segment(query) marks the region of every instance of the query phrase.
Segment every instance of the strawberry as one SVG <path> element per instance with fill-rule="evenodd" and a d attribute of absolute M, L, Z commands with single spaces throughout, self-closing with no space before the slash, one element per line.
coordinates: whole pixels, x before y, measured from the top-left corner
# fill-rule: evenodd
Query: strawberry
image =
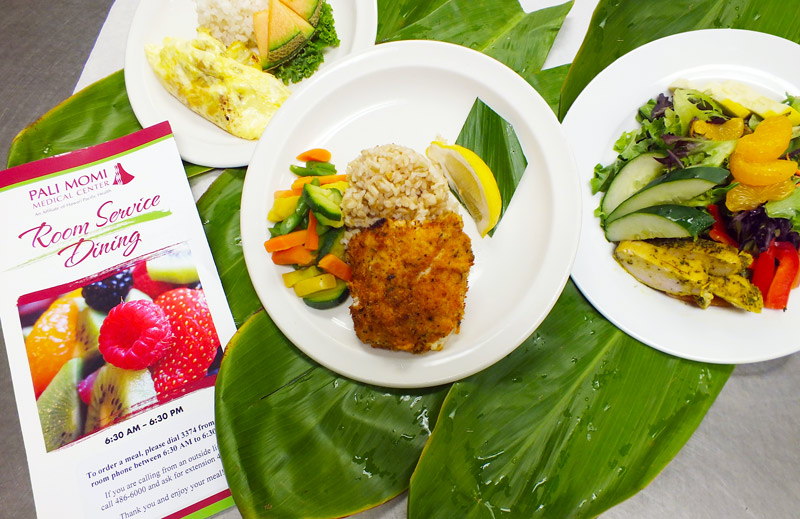
<path fill-rule="evenodd" d="M 161 360 L 150 368 L 159 399 L 181 386 L 204 376 L 214 359 L 220 344 L 204 294 L 202 290 L 185 288 L 178 288 L 167 291 L 156 298 L 155 303 L 163 309 L 172 327 L 174 338 L 172 347 Z"/>
<path fill-rule="evenodd" d="M 132 272 L 133 280 L 133 287 L 148 295 L 149 297 L 154 298 L 167 291 L 176 287 L 172 283 L 153 280 L 148 273 L 145 261 L 141 261 L 135 265 Z"/>

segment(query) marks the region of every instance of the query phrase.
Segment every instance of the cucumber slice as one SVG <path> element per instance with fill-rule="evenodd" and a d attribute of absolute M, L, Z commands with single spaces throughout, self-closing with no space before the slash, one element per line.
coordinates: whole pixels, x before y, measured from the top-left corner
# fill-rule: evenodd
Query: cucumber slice
<path fill-rule="evenodd" d="M 601 202 L 601 209 L 605 215 L 609 215 L 623 202 L 659 176 L 663 174 L 666 167 L 655 159 L 664 157 L 662 153 L 651 152 L 642 154 L 625 164 L 613 179 Z"/>
<path fill-rule="evenodd" d="M 340 279 L 336 279 L 336 285 L 332 288 L 320 291 L 303 298 L 306 305 L 316 309 L 328 309 L 337 306 L 346 300 L 349 294 L 347 283 Z"/>
<path fill-rule="evenodd" d="M 623 216 L 643 208 L 667 204 L 678 204 L 689 200 L 724 182 L 730 174 L 726 169 L 713 167 L 694 167 L 673 171 L 657 178 L 624 201 L 607 217 L 607 224 Z"/>
<path fill-rule="evenodd" d="M 342 214 L 340 206 L 342 199 L 342 193 L 335 189 L 328 189 L 308 183 L 303 186 L 303 195 L 312 211 L 314 211 L 315 216 L 320 215 L 331 221 L 337 222 L 342 220 Z"/>
<path fill-rule="evenodd" d="M 608 224 L 606 228 L 606 238 L 613 243 L 625 240 L 642 240 L 656 238 L 679 238 L 696 236 L 714 223 L 714 218 L 704 211 L 691 207 L 670 204 L 644 208 L 621 217 Z"/>

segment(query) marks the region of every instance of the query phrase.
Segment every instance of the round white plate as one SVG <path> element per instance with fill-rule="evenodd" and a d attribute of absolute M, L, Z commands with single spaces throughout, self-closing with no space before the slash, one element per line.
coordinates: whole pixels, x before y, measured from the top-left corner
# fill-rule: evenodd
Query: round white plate
<path fill-rule="evenodd" d="M 713 307 L 704 310 L 667 296 L 641 284 L 620 267 L 612 257 L 614 245 L 606 241 L 598 219 L 594 215 L 603 194 L 592 195 L 590 186 L 594 165 L 612 163 L 617 158 L 612 146 L 622 133 L 639 127 L 634 118 L 638 108 L 648 100 L 668 91 L 668 87 L 675 79 L 684 78 L 701 83 L 713 80 L 735 80 L 749 85 L 777 100 L 783 100 L 786 93 L 800 94 L 800 71 L 785 65 L 800 60 L 800 45 L 765 33 L 728 29 L 715 29 L 682 33 L 651 42 L 621 57 L 594 78 L 572 105 L 563 122 L 563 127 L 576 154 L 583 197 L 583 224 L 578 253 L 571 276 L 585 296 L 604 316 L 628 334 L 658 350 L 687 359 L 716 363 L 747 363 L 777 358 L 800 350 L 800 341 L 793 334 L 795 323 L 800 322 L 800 293 L 792 294 L 787 312 L 764 309 L 759 315 L 731 308 Z"/>
<path fill-rule="evenodd" d="M 124 71 L 126 87 L 132 108 L 141 125 L 147 127 L 165 120 L 170 122 L 181 157 L 191 163 L 218 168 L 246 166 L 258 142 L 234 137 L 189 109 L 165 90 L 147 61 L 144 50 L 145 43 L 162 43 L 164 37 L 170 36 L 190 39 L 196 37 L 197 17 L 194 0 L 141 0 L 132 20 L 126 46 Z M 341 42 L 339 47 L 325 51 L 325 60 L 320 66 L 317 75 L 346 55 L 374 46 L 377 28 L 377 3 L 373 0 L 328 0 L 333 10 L 337 34 Z M 306 81 L 288 86 L 294 92 Z"/>
<path fill-rule="evenodd" d="M 528 337 L 550 311 L 565 285 L 577 246 L 579 230 L 580 195 L 574 161 L 558 122 L 550 108 L 528 83 L 504 65 L 480 53 L 457 45 L 428 41 L 407 41 L 377 45 L 374 49 L 349 57 L 316 77 L 284 105 L 263 134 L 246 174 L 242 203 L 241 232 L 247 266 L 258 295 L 275 323 L 296 346 L 321 364 L 341 374 L 363 382 L 389 387 L 426 387 L 453 381 L 479 371 L 501 359 Z M 311 309 L 283 285 L 281 276 L 288 268 L 275 266 L 262 246 L 268 235 L 267 216 L 276 190 L 285 189 L 295 177 L 287 169 L 299 152 L 312 147 L 328 148 L 340 172 L 364 149 L 393 142 L 423 152 L 439 134 L 453 143 L 478 97 L 513 125 L 529 165 L 494 236 L 480 239 L 473 221 L 464 213 L 465 230 L 472 240 L 475 263 L 469 275 L 465 314 L 459 334 L 452 336 L 442 351 L 418 355 L 374 349 L 360 342 L 355 335 L 347 303 L 325 311 Z"/>

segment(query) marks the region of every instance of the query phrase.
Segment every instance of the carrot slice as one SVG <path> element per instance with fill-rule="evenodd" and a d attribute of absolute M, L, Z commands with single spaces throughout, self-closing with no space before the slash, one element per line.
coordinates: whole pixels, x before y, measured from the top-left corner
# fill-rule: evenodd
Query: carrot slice
<path fill-rule="evenodd" d="M 318 266 L 327 272 L 345 281 L 351 281 L 352 277 L 352 271 L 349 265 L 333 254 L 328 254 L 318 261 Z"/>
<path fill-rule="evenodd" d="M 267 240 L 264 244 L 266 251 L 270 253 L 288 249 L 298 245 L 302 245 L 306 242 L 307 229 L 302 229 L 283 235 L 276 236 Z"/>
<path fill-rule="evenodd" d="M 295 264 L 300 265 L 308 265 L 314 262 L 314 254 L 301 244 L 287 249 L 276 251 L 272 254 L 272 260 L 275 264 L 282 265 L 291 265 Z"/>
<path fill-rule="evenodd" d="M 308 224 L 307 231 L 304 244 L 305 248 L 309 250 L 317 250 L 319 245 L 319 236 L 316 231 L 317 224 L 317 220 L 312 210 L 308 212 L 309 218 Z"/>
<path fill-rule="evenodd" d="M 285 198 L 293 196 L 302 196 L 302 189 L 301 189 L 279 190 L 274 193 L 274 198 Z"/>
<path fill-rule="evenodd" d="M 300 154 L 296 157 L 298 161 L 306 162 L 310 161 L 329 162 L 331 158 L 331 154 L 328 150 L 320 148 L 315 148 L 306 151 Z"/>
<path fill-rule="evenodd" d="M 306 183 L 310 183 L 314 179 L 318 179 L 321 185 L 342 181 L 346 181 L 347 177 L 345 174 L 335 174 L 337 175 L 315 176 L 316 177 L 311 176 L 299 177 L 293 181 L 291 186 L 293 190 L 296 189 L 301 189 Z"/>

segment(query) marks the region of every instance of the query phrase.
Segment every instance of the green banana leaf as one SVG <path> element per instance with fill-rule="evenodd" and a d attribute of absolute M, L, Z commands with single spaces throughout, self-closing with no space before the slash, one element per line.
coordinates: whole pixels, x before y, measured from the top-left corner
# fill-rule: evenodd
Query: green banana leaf
<path fill-rule="evenodd" d="M 570 281 L 550 315 L 527 341 L 500 363 L 451 387 L 432 435 L 410 482 L 408 513 L 409 519 L 464 518 L 587 518 L 595 516 L 644 488 L 679 450 L 695 430 L 732 371 L 732 367 L 683 361 L 644 346 L 620 331 L 595 312 Z"/>
<path fill-rule="evenodd" d="M 518 0 L 475 1 L 471 0 L 406 1 L 378 0 L 379 11 L 377 42 L 417 39 L 430 39 L 454 43 L 480 51 L 504 63 L 527 80 L 540 71 L 565 18 L 572 6 L 572 2 L 528 13 L 523 12 Z"/>
<path fill-rule="evenodd" d="M 86 87 L 46 113 L 37 121 L 20 132 L 15 138 L 9 150 L 7 168 L 21 164 L 105 142 L 132 133 L 142 128 L 135 116 L 128 100 L 122 70 Z M 210 168 L 183 162 L 187 176 L 191 177 L 210 170 Z"/>
<path fill-rule="evenodd" d="M 224 170 L 210 186 L 197 202 L 197 207 L 212 254 L 237 328 L 251 315 L 261 309 L 261 303 L 250 280 L 243 255 L 240 233 L 240 218 L 241 200 L 246 168 Z"/>
<path fill-rule="evenodd" d="M 561 90 L 568 72 L 572 64 L 563 65 L 543 70 L 533 75 L 528 81 L 543 97 L 555 114 L 557 114 L 560 101 Z"/>
<path fill-rule="evenodd" d="M 318 366 L 303 355 L 283 336 L 265 312 L 261 311 L 251 317 L 228 344 L 216 383 L 216 420 L 220 453 L 228 483 L 242 517 L 299 518 L 342 517 L 382 503 L 396 496 L 406 488 L 417 459 L 435 421 L 445 395 L 445 389 L 403 390 L 385 389 L 354 383 Z"/>
<path fill-rule="evenodd" d="M 527 160 L 512 125 L 506 121 L 480 99 L 476 100 L 456 140 L 456 144 L 460 145 L 474 152 L 484 160 L 496 179 L 502 202 L 499 225 L 527 166 Z M 492 235 L 497 226 L 488 232 Z"/>
<path fill-rule="evenodd" d="M 641 45 L 668 35 L 700 29 L 721 28 L 745 29 L 769 33 L 800 43 L 800 16 L 783 0 L 669 0 L 600 0 L 594 14 L 587 34 L 574 61 L 563 90 L 559 113 L 562 119 L 578 95 L 594 76 L 618 58 Z"/>

